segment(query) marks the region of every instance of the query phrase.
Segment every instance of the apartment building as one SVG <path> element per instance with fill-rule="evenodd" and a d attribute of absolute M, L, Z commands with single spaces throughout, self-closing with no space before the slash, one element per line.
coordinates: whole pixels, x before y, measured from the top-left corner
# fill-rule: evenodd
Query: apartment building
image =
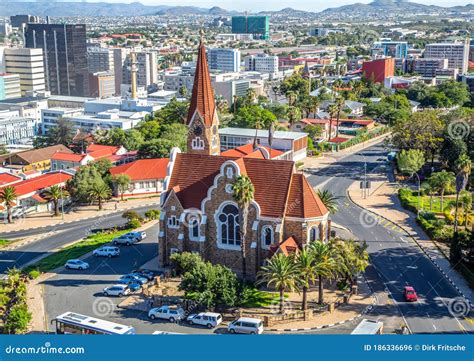
<path fill-rule="evenodd" d="M 13 74 L 18 74 L 20 78 L 20 89 L 22 95 L 32 94 L 35 92 L 45 92 L 45 79 L 43 53 L 42 49 L 14 48 L 4 48 L 4 56 L 5 72 Z"/>
<path fill-rule="evenodd" d="M 245 71 L 255 71 L 263 73 L 275 74 L 278 73 L 278 56 L 270 55 L 261 53 L 263 54 L 249 55 L 244 58 L 245 66 Z"/>
<path fill-rule="evenodd" d="M 240 71 L 240 66 L 241 58 L 239 49 L 225 48 L 212 48 L 208 50 L 207 55 L 209 67 L 210 71 L 236 72 Z"/>
<path fill-rule="evenodd" d="M 468 67 L 469 50 L 469 46 L 467 42 L 455 42 L 451 43 L 439 43 L 427 44 L 425 48 L 424 57 L 427 58 L 435 58 L 448 59 L 448 68 L 457 68 L 460 74 L 464 74 L 467 73 Z"/>

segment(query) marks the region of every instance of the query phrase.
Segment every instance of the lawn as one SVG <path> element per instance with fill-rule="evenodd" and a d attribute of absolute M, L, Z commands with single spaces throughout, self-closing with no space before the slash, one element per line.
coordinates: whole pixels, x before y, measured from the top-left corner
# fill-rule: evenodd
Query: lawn
<path fill-rule="evenodd" d="M 433 196 L 432 205 L 432 209 L 430 209 L 430 196 L 426 195 L 422 195 L 420 199 L 421 210 L 428 211 L 435 213 L 443 213 L 443 210 L 441 210 L 441 200 L 439 196 Z M 406 193 L 405 198 L 410 206 L 414 207 L 414 208 L 418 209 L 418 200 L 417 191 L 412 191 L 411 194 Z M 443 208 L 446 209 L 450 205 L 453 200 L 454 202 L 454 196 L 444 196 L 443 204 Z"/>
<path fill-rule="evenodd" d="M 261 291 L 255 288 L 250 288 L 245 291 L 245 301 L 241 305 L 242 307 L 257 308 L 264 307 L 268 307 L 279 303 L 279 294 L 270 292 Z"/>
<path fill-rule="evenodd" d="M 47 272 L 64 265 L 67 260 L 71 259 L 75 259 L 80 257 L 109 242 L 114 238 L 126 233 L 131 230 L 122 230 L 109 233 L 100 233 L 88 236 L 87 238 L 64 248 L 44 258 L 38 262 L 26 268 L 24 272 L 28 272 L 32 270 L 37 270 L 41 272 Z"/>
<path fill-rule="evenodd" d="M 1 248 L 9 244 L 10 242 L 9 240 L 1 239 L 0 240 L 0 248 Z"/>

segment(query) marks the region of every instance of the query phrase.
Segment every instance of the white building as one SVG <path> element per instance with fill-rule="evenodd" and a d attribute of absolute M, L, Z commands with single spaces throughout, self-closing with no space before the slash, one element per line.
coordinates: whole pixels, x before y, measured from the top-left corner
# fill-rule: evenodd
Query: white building
<path fill-rule="evenodd" d="M 263 73 L 277 74 L 279 69 L 278 66 L 278 56 L 261 53 L 262 54 L 249 55 L 244 58 L 245 66 L 245 71 L 255 71 Z"/>
<path fill-rule="evenodd" d="M 22 95 L 31 94 L 35 92 L 45 92 L 45 81 L 44 66 L 43 53 L 42 49 L 18 48 L 5 48 L 4 52 L 5 72 L 13 74 L 18 74 L 20 78 L 20 87 Z"/>
<path fill-rule="evenodd" d="M 463 74 L 467 73 L 468 68 L 469 48 L 469 44 L 466 42 L 454 42 L 452 43 L 439 43 L 427 44 L 425 48 L 424 57 L 427 58 L 435 58 L 448 59 L 448 68 L 458 68 L 459 74 Z"/>
<path fill-rule="evenodd" d="M 16 144 L 20 143 L 22 144 L 31 143 L 32 139 L 36 134 L 36 123 L 34 119 L 15 116 L 10 116 L 3 118 L 0 112 L 0 144 Z"/>
<path fill-rule="evenodd" d="M 21 95 L 20 80 L 20 76 L 17 74 L 11 74 L 5 73 L 0 75 L 0 100 L 19 98 Z"/>
<path fill-rule="evenodd" d="M 46 134 L 51 128 L 56 127 L 59 120 L 70 117 L 83 114 L 83 108 L 72 108 L 57 107 L 53 108 L 41 109 L 41 126 L 42 134 Z"/>
<path fill-rule="evenodd" d="M 212 71 L 237 72 L 240 70 L 240 66 L 241 58 L 239 49 L 225 48 L 209 48 L 207 54 L 209 69 Z"/>

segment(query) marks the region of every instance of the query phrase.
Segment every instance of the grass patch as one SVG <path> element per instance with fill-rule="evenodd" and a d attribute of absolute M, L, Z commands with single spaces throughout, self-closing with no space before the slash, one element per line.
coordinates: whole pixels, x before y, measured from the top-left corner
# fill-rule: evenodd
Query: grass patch
<path fill-rule="evenodd" d="M 113 238 L 117 237 L 130 231 L 129 229 L 107 233 L 109 232 L 98 233 L 89 236 L 85 239 L 62 249 L 46 257 L 34 264 L 26 268 L 23 272 L 28 273 L 35 270 L 41 272 L 47 272 L 64 265 L 68 259 L 76 259 L 107 243 L 111 242 Z"/>
<path fill-rule="evenodd" d="M 448 196 L 444 196 L 443 203 L 443 209 L 441 209 L 441 198 L 438 196 L 433 196 L 432 203 L 432 210 L 430 204 L 430 196 L 426 195 L 422 195 L 420 198 L 420 210 L 427 211 L 435 213 L 443 213 L 445 209 L 450 207 L 453 202 L 455 201 L 453 197 Z M 407 209 L 414 210 L 418 209 L 418 192 L 407 189 L 403 189 L 403 191 L 399 193 L 402 203 L 408 206 Z"/>
<path fill-rule="evenodd" d="M 255 308 L 266 307 L 280 303 L 279 302 L 279 294 L 270 292 L 261 291 L 255 288 L 249 288 L 244 291 L 243 298 L 244 299 L 240 306 L 244 307 Z"/>
<path fill-rule="evenodd" d="M 0 248 L 5 246 L 9 244 L 10 244 L 11 241 L 10 240 L 0 239 Z"/>

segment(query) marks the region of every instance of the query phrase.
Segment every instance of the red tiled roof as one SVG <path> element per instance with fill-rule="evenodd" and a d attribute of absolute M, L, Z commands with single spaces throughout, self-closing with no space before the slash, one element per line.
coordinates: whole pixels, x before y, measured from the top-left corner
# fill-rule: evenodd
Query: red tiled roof
<path fill-rule="evenodd" d="M 17 195 L 20 196 L 39 191 L 46 188 L 59 184 L 63 183 L 72 178 L 72 175 L 66 173 L 60 172 L 55 172 L 53 173 L 47 173 L 40 176 L 22 181 L 13 185 L 12 185 L 15 189 Z"/>
<path fill-rule="evenodd" d="M 300 251 L 300 247 L 298 243 L 293 237 L 290 237 L 283 241 L 278 244 L 275 244 L 270 247 L 270 251 L 273 255 L 279 251 L 280 251 L 286 256 L 290 255 L 291 254 L 297 253 Z"/>
<path fill-rule="evenodd" d="M 121 148 L 117 146 L 111 146 L 95 144 L 91 144 L 86 148 L 86 153 L 93 157 L 96 160 L 107 157 L 113 155 L 117 154 L 115 153 Z"/>
<path fill-rule="evenodd" d="M 303 174 L 295 173 L 292 178 L 291 186 L 286 208 L 286 216 L 302 218 L 308 218 L 321 217 L 328 213 L 327 209 L 315 192 Z"/>
<path fill-rule="evenodd" d="M 343 143 L 349 140 L 349 138 L 341 137 L 334 137 L 328 140 L 330 141 L 328 142 L 333 143 Z"/>
<path fill-rule="evenodd" d="M 0 173 L 0 186 L 7 184 L 14 183 L 12 182 L 17 182 L 22 180 L 22 178 L 9 173 Z"/>
<path fill-rule="evenodd" d="M 279 156 L 283 154 L 284 152 L 271 148 L 264 146 L 259 146 L 255 151 L 252 144 L 250 143 L 245 145 L 232 149 L 225 151 L 221 153 L 222 156 L 235 157 L 245 157 L 254 158 L 265 159 L 262 150 L 259 148 L 263 148 L 267 150 L 270 155 L 270 158 L 274 158 Z"/>
<path fill-rule="evenodd" d="M 175 188 L 177 196 L 184 208 L 200 208 L 201 202 L 207 195 L 208 190 L 213 184 L 214 179 L 220 170 L 221 165 L 228 160 L 233 160 L 239 164 L 243 173 L 248 175 L 255 188 L 254 199 L 261 207 L 261 215 L 273 217 L 283 217 L 294 166 L 294 162 L 281 160 L 269 160 L 249 158 L 239 158 L 220 156 L 212 156 L 184 153 L 179 153 L 176 158 L 168 190 L 179 186 L 179 190 Z"/>
<path fill-rule="evenodd" d="M 198 50 L 198 58 L 196 66 L 192 95 L 187 120 L 188 125 L 196 111 L 197 111 L 206 126 L 210 126 L 213 122 L 216 115 L 216 109 L 213 89 L 211 83 L 205 49 L 203 42 L 201 41 Z"/>
<path fill-rule="evenodd" d="M 57 152 L 51 158 L 51 160 L 66 161 L 80 163 L 86 155 L 82 154 L 80 154 Z"/>
<path fill-rule="evenodd" d="M 169 158 L 164 158 L 160 159 L 142 159 L 126 164 L 114 167 L 109 170 L 112 175 L 124 174 L 128 175 L 131 180 L 161 179 L 165 179 L 167 172 L 167 167 L 169 162 Z"/>

